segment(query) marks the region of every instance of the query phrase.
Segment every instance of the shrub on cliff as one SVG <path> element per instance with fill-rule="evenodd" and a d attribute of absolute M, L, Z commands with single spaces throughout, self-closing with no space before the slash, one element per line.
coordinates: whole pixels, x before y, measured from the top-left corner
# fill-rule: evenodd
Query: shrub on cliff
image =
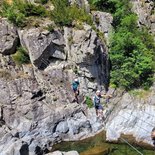
<path fill-rule="evenodd" d="M 74 5 L 70 6 L 68 2 L 68 0 L 51 0 L 53 5 L 54 5 L 54 9 L 51 14 L 52 18 L 57 25 L 62 26 L 71 26 L 73 21 L 76 21 L 85 22 L 89 24 L 92 24 L 92 20 L 90 15 L 87 13 L 86 13 L 84 9 L 80 8 L 77 7 L 79 6 Z"/>
<path fill-rule="evenodd" d="M 14 1 L 10 4 L 5 1 L 2 3 L 1 10 L 0 12 L 1 16 L 8 18 L 8 20 L 15 24 L 16 26 L 21 27 L 25 26 L 26 24 L 26 17 L 33 16 L 39 16 L 44 17 L 48 14 L 47 13 L 45 9 L 42 5 L 35 5 L 31 3 L 22 1 L 23 0 L 12 0 Z"/>
<path fill-rule="evenodd" d="M 92 108 L 93 107 L 93 103 L 92 99 L 88 96 L 86 96 L 86 103 L 89 108 Z"/>
<path fill-rule="evenodd" d="M 29 63 L 30 61 L 29 56 L 25 49 L 23 47 L 19 47 L 17 50 L 17 52 L 13 55 L 12 56 L 12 57 L 16 64 L 20 65 Z"/>

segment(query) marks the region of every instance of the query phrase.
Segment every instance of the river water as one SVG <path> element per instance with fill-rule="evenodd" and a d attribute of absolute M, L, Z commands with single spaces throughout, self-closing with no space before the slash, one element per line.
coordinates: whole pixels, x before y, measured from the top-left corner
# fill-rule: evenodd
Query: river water
<path fill-rule="evenodd" d="M 93 137 L 83 140 L 74 142 L 62 142 L 59 144 L 57 144 L 54 146 L 52 151 L 60 150 L 61 151 L 66 151 L 75 150 L 79 152 L 80 154 L 81 155 L 141 155 L 155 155 L 155 151 L 151 148 L 143 147 L 138 145 L 132 141 L 133 146 L 134 144 L 135 149 L 134 149 L 127 144 L 123 143 L 124 142 L 120 140 L 119 143 L 109 143 L 105 141 L 105 134 L 106 133 L 102 132 L 97 135 Z M 125 138 L 123 138 L 126 140 L 129 140 Z"/>

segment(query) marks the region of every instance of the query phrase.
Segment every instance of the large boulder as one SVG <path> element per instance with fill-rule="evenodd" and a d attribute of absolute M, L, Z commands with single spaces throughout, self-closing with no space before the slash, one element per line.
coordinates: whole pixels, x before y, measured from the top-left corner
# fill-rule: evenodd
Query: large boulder
<path fill-rule="evenodd" d="M 38 68 L 42 69 L 43 68 L 46 66 L 48 66 L 49 62 L 55 62 L 55 60 L 65 60 L 66 58 L 66 54 L 64 50 L 64 47 L 65 45 L 62 33 L 58 30 L 56 30 L 52 32 L 50 32 L 46 30 L 41 30 L 38 28 L 32 28 L 30 29 L 18 30 L 18 32 L 21 42 L 22 45 L 28 50 L 31 62 Z"/>
<path fill-rule="evenodd" d="M 64 133 L 66 133 L 70 130 L 69 129 L 67 122 L 61 122 L 57 125 L 56 132 Z"/>
<path fill-rule="evenodd" d="M 19 140 L 16 138 L 11 138 L 11 136 L 9 140 L 8 138 L 8 140 L 5 144 L 5 146 L 1 147 L 0 145 L 1 151 L 1 155 L 29 155 L 29 153 L 28 144 L 26 142 Z"/>
<path fill-rule="evenodd" d="M 2 53 L 4 55 L 8 55 L 12 54 L 16 52 L 17 45 L 19 40 L 18 37 L 16 28 L 5 19 L 4 18 L 0 18 L 0 53 Z"/>

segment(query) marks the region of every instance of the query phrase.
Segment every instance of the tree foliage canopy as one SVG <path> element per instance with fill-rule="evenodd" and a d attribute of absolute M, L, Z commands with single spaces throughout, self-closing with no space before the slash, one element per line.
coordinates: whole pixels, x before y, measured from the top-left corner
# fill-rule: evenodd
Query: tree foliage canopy
<path fill-rule="evenodd" d="M 101 10 L 101 9 L 105 11 L 110 12 L 112 13 L 114 18 L 113 23 L 114 30 L 112 36 L 111 35 L 110 48 L 110 58 L 112 66 L 111 75 L 111 83 L 117 86 L 118 87 L 122 87 L 128 90 L 133 88 L 137 88 L 141 87 L 145 88 L 149 88 L 153 82 L 154 66 L 154 56 L 155 46 L 153 38 L 148 32 L 147 28 L 143 27 L 139 28 L 137 24 L 137 15 L 132 12 L 131 10 L 132 6 L 129 0 L 90 0 L 92 5 L 94 5 Z"/>

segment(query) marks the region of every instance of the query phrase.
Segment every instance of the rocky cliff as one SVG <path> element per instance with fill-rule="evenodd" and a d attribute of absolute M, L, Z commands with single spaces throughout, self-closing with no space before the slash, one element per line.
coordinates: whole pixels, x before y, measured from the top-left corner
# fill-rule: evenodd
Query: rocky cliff
<path fill-rule="evenodd" d="M 37 28 L 33 27 L 25 28 L 21 29 L 14 26 L 5 19 L 1 17 L 0 22 L 0 64 L 1 68 L 0 73 L 0 85 L 1 89 L 0 98 L 0 107 L 1 111 L 0 116 L 1 120 L 0 124 L 1 136 L 0 145 L 1 155 L 25 155 L 44 154 L 49 152 L 53 144 L 62 140 L 77 140 L 86 137 L 91 136 L 99 131 L 103 128 L 103 124 L 96 122 L 96 118 L 94 109 L 88 110 L 86 106 L 74 103 L 72 103 L 74 96 L 71 88 L 71 84 L 75 77 L 78 77 L 80 81 L 80 100 L 82 103 L 84 95 L 90 95 L 98 88 L 107 89 L 109 77 L 109 69 L 108 50 L 105 42 L 100 38 L 95 30 L 90 26 L 84 23 L 82 29 L 65 27 L 61 28 L 55 28 L 51 31 L 43 28 L 54 23 L 46 19 Z M 100 22 L 98 25 L 101 30 L 107 35 L 111 29 L 112 17 L 110 14 L 101 12 L 94 12 L 92 16 L 99 16 Z M 12 54 L 15 54 L 19 46 L 25 49 L 31 59 L 29 64 L 18 65 L 14 62 Z"/>
<path fill-rule="evenodd" d="M 41 155 L 49 152 L 53 144 L 65 140 L 78 140 L 95 134 L 103 129 L 107 129 L 107 140 L 115 140 L 119 138 L 121 133 L 134 135 L 139 140 L 152 144 L 149 135 L 155 121 L 154 112 L 154 86 L 150 93 L 145 100 L 141 99 L 136 99 L 131 95 L 127 93 L 119 95 L 114 94 L 114 99 L 111 100 L 109 107 L 104 112 L 107 117 L 105 127 L 102 122 L 97 121 L 94 109 L 88 109 L 86 105 L 81 104 L 71 103 L 73 99 L 73 93 L 71 89 L 71 83 L 74 78 L 78 77 L 80 81 L 80 101 L 83 101 L 84 95 L 91 96 L 96 89 L 107 90 L 109 81 L 109 66 L 108 49 L 107 45 L 109 33 L 111 31 L 112 17 L 109 13 L 94 11 L 92 14 L 96 28 L 104 34 L 104 41 L 90 25 L 84 23 L 81 29 L 71 27 L 55 28 L 50 31 L 44 28 L 54 23 L 46 19 L 40 23 L 38 27 L 28 27 L 21 29 L 16 27 L 11 24 L 4 18 L 0 18 L 0 93 L 0 146 L 0 155 Z M 153 33 L 154 31 L 153 15 L 147 12 L 154 9 L 152 2 L 145 1 L 143 7 L 141 5 L 142 1 L 133 1 L 135 11 L 139 16 L 139 23 L 147 25 Z M 25 48 L 30 58 L 30 64 L 17 65 L 13 60 L 12 56 L 20 45 Z M 85 1 L 76 1 L 79 6 L 87 5 L 87 11 L 90 12 L 88 3 Z M 142 18 L 141 13 L 144 9 L 147 13 L 146 19 Z M 96 24 L 94 19 L 97 19 Z"/>

